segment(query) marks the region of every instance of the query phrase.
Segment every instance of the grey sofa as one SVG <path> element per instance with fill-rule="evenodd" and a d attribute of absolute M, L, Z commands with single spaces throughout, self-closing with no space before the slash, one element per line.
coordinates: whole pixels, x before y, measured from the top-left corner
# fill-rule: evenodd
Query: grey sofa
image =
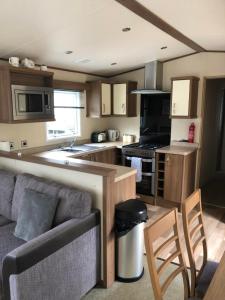
<path fill-rule="evenodd" d="M 0 299 L 10 300 L 73 300 L 79 299 L 85 294 L 100 280 L 100 215 L 98 210 L 91 210 L 91 198 L 89 193 L 78 191 L 51 181 L 27 174 L 16 175 L 7 171 L 0 170 L 0 286 Z M 44 193 L 50 194 L 60 198 L 55 215 L 53 228 L 30 241 L 26 242 L 17 238 L 13 234 L 20 209 L 21 202 L 25 188 L 29 188 Z"/>

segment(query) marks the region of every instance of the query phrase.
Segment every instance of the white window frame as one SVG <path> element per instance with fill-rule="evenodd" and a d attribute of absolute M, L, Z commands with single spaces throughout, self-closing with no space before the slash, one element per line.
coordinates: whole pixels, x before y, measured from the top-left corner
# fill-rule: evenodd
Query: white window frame
<path fill-rule="evenodd" d="M 68 109 L 70 108 L 75 110 L 76 118 L 78 119 L 77 124 L 78 129 L 77 133 L 73 134 L 66 135 L 62 136 L 57 136 L 49 137 L 48 130 L 48 123 L 50 122 L 46 122 L 46 140 L 47 142 L 58 141 L 71 141 L 71 139 L 74 139 L 81 136 L 81 116 L 82 114 L 81 109 L 85 108 L 81 106 L 82 98 L 81 92 L 80 91 L 62 90 L 54 90 L 54 92 L 69 92 L 80 93 L 80 106 L 75 107 L 61 106 L 55 106 L 54 104 L 54 108 L 64 108 Z"/>

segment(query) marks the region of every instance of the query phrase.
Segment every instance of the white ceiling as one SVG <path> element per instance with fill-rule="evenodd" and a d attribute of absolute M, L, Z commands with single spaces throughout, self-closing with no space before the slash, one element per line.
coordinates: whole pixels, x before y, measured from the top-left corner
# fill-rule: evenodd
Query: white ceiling
<path fill-rule="evenodd" d="M 144 65 L 147 62 L 157 59 L 162 60 L 194 52 L 193 50 L 163 32 L 113 0 L 47 0 L 43 1 L 29 0 L 10 0 L 6 1 L 0 0 L 1 7 L 0 14 L 0 57 L 7 58 L 14 55 L 33 58 L 36 63 L 65 68 L 108 75 Z M 197 43 L 208 49 L 225 49 L 225 15 L 224 0 L 169 0 L 170 6 L 165 5 L 165 0 L 138 0 L 143 4 Z M 131 27 L 131 31 L 126 33 L 121 32 L 122 27 Z M 68 50 L 73 50 L 74 54 L 68 55 L 64 54 Z M 90 62 L 80 64 L 80 61 L 87 58 Z M 168 47 L 165 51 L 160 49 L 164 45 Z M 117 62 L 117 66 L 111 66 L 111 62 Z"/>
<path fill-rule="evenodd" d="M 187 36 L 205 49 L 208 50 L 221 50 L 225 51 L 225 0 L 169 0 L 165 6 L 165 0 L 138 0 L 138 2 L 142 4 L 165 21 Z"/>

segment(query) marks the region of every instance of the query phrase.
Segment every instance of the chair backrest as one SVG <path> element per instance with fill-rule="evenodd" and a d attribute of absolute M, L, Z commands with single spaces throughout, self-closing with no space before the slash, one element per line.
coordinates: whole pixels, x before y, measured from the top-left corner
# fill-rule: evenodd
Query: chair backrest
<path fill-rule="evenodd" d="M 164 215 L 144 230 L 146 252 L 147 256 L 148 265 L 155 297 L 156 300 L 162 300 L 165 293 L 167 289 L 175 277 L 181 273 L 183 278 L 184 288 L 184 299 L 188 299 L 189 293 L 189 282 L 188 275 L 184 259 L 182 253 L 178 228 L 178 218 L 177 209 L 173 209 Z M 167 278 L 161 285 L 160 281 L 160 277 L 165 270 L 175 258 L 179 258 L 179 265 Z M 157 269 L 156 260 L 163 251 L 169 247 L 173 246 L 174 243 L 173 252 Z M 173 232 L 172 233 L 167 240 L 162 243 L 157 249 L 154 249 L 155 242 L 169 231 Z"/>
<path fill-rule="evenodd" d="M 207 261 L 207 244 L 204 226 L 203 221 L 203 217 L 201 199 L 201 193 L 200 189 L 198 189 L 186 199 L 183 201 L 182 206 L 183 223 L 185 239 L 189 258 L 191 271 L 191 296 L 193 296 L 195 292 L 195 289 L 198 278 L 201 274 Z M 196 251 L 200 245 L 203 249 L 203 258 L 202 265 L 199 272 L 197 272 L 195 257 Z"/>

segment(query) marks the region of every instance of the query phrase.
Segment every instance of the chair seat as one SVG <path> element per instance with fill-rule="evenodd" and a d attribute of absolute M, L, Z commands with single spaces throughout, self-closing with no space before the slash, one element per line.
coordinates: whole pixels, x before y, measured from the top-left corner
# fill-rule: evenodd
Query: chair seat
<path fill-rule="evenodd" d="M 205 294 L 213 277 L 215 273 L 219 263 L 212 261 L 208 261 L 206 264 L 200 277 L 198 280 L 196 288 L 196 295 L 199 297 L 203 297 Z"/>

